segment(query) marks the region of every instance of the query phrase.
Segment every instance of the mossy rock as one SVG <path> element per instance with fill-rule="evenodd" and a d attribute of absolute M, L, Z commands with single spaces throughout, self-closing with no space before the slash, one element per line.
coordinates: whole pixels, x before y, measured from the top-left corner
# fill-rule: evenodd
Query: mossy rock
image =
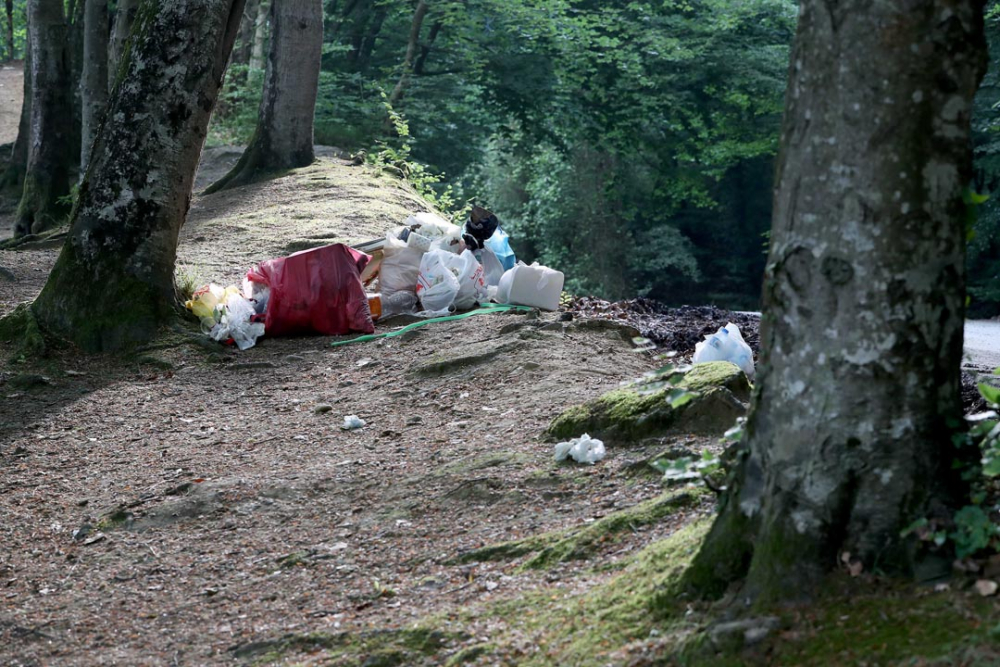
<path fill-rule="evenodd" d="M 614 390 L 584 404 L 570 408 L 557 417 L 546 431 L 546 437 L 551 440 L 563 440 L 579 436 L 585 433 L 612 442 L 632 442 L 679 431 L 721 436 L 745 411 L 744 402 L 749 400 L 750 386 L 745 374 L 734 364 L 727 362 L 711 362 L 694 366 L 676 386 L 697 394 L 690 402 L 676 408 L 672 407 L 668 389 L 643 394 L 631 389 Z"/>

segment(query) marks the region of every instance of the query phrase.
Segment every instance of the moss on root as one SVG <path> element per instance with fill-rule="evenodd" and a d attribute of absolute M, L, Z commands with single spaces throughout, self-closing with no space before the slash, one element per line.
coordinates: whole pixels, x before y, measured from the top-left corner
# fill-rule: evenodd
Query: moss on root
<path fill-rule="evenodd" d="M 613 441 L 628 442 L 668 433 L 671 429 L 680 428 L 709 432 L 718 431 L 719 435 L 732 425 L 734 419 L 742 410 L 741 402 L 749 400 L 750 386 L 746 377 L 738 367 L 728 362 L 711 362 L 694 366 L 679 383 L 679 387 L 698 394 L 694 400 L 678 408 L 671 407 L 667 389 L 652 393 L 642 393 L 629 389 L 614 390 L 584 404 L 569 408 L 555 419 L 545 433 L 549 440 L 563 440 L 587 433 Z"/>
<path fill-rule="evenodd" d="M 13 357 L 35 358 L 44 356 L 47 348 L 45 339 L 29 304 L 19 304 L 12 312 L 0 319 L 0 341 L 13 344 Z"/>
<path fill-rule="evenodd" d="M 685 491 L 665 494 L 632 507 L 606 516 L 591 524 L 578 528 L 553 532 L 489 546 L 462 554 L 453 562 L 460 563 L 509 560 L 534 553 L 535 555 L 524 563 L 524 568 L 539 569 L 550 567 L 563 562 L 588 558 L 602 545 L 614 541 L 617 535 L 638 527 L 654 524 L 673 514 L 679 509 L 692 506 L 701 500 L 705 492 L 699 488 Z"/>

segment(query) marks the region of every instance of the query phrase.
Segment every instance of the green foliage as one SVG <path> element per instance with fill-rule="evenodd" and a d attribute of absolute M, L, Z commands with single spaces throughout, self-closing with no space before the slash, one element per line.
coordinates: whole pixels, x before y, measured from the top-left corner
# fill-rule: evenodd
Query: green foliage
<path fill-rule="evenodd" d="M 250 68 L 241 64 L 232 64 L 228 70 L 225 84 L 220 92 L 216 109 L 212 117 L 206 142 L 208 146 L 233 145 L 248 145 L 255 131 L 263 89 L 264 71 Z"/>

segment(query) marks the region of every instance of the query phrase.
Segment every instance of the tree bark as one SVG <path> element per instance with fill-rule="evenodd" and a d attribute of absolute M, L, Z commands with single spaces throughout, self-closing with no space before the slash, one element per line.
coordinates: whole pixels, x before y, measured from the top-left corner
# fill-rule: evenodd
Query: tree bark
<path fill-rule="evenodd" d="M 6 17 L 5 38 L 7 49 L 7 60 L 15 60 L 15 50 L 13 26 L 13 0 L 5 0 L 5 13 Z"/>
<path fill-rule="evenodd" d="M 70 192 L 70 172 L 73 119 L 67 43 L 67 26 L 64 18 L 62 0 L 29 0 L 29 47 L 31 51 L 31 85 L 32 91 L 29 128 L 28 160 L 21 199 L 15 219 L 14 234 L 20 236 L 43 231 L 62 222 L 69 210 L 67 205 L 59 200 Z"/>
<path fill-rule="evenodd" d="M 260 9 L 261 0 L 247 0 L 246 7 L 241 24 L 236 47 L 232 59 L 233 63 L 239 64 L 245 66 L 249 66 L 253 49 L 257 17 Z"/>
<path fill-rule="evenodd" d="M 92 145 L 107 104 L 108 92 L 108 54 L 109 40 L 107 0 L 85 0 L 84 51 L 83 73 L 81 83 L 82 110 L 81 151 L 80 173 L 82 178 L 89 164 Z"/>
<path fill-rule="evenodd" d="M 313 135 L 314 117 L 322 49 L 322 0 L 283 0 L 272 4 L 271 13 L 272 36 L 257 127 L 253 138 L 236 166 L 224 177 L 207 189 L 209 193 L 253 182 L 277 171 L 305 166 L 314 161 Z"/>
<path fill-rule="evenodd" d="M 119 68 L 126 41 L 131 31 L 139 5 L 139 0 L 118 0 L 114 23 L 109 42 L 108 61 L 108 89 L 110 94 L 116 82 L 119 74 Z"/>
<path fill-rule="evenodd" d="M 443 21 L 436 21 L 432 26 L 426 43 L 420 45 L 420 53 L 415 62 L 413 68 L 413 73 L 417 75 L 423 74 L 426 62 L 435 41 L 443 26 Z"/>
<path fill-rule="evenodd" d="M 260 70 L 265 68 L 264 55 L 264 48 L 266 41 L 268 17 L 269 13 L 268 6 L 268 0 L 260 0 L 256 20 L 250 63 L 250 69 Z"/>
<path fill-rule="evenodd" d="M 686 579 L 706 594 L 721 594 L 730 583 L 746 577 L 741 598 L 768 600 L 808 595 L 843 561 L 895 575 L 927 577 L 950 571 L 948 554 L 935 556 L 901 532 L 920 517 L 950 521 L 956 508 L 968 503 L 968 489 L 952 463 L 979 454 L 954 445 L 951 437 L 961 428 L 960 377 L 964 316 L 965 188 L 971 176 L 970 125 L 972 99 L 986 66 L 982 0 L 887 0 L 883 2 L 803 0 L 791 65 L 776 182 L 771 246 L 764 280 L 761 367 L 739 463 L 715 523 Z"/>
<path fill-rule="evenodd" d="M 10 188 L 17 192 L 23 191 L 23 180 L 27 169 L 30 132 L 30 117 L 32 90 L 31 81 L 31 49 L 26 47 L 23 68 L 23 95 L 18 130 L 18 134 L 12 149 L 11 159 L 2 180 L 3 188 Z"/>
<path fill-rule="evenodd" d="M 394 107 L 400 102 L 411 74 L 419 43 L 419 37 L 423 22 L 428 10 L 427 0 L 419 0 L 412 19 L 408 43 L 400 77 L 389 98 L 389 104 Z"/>
<path fill-rule="evenodd" d="M 178 235 L 189 207 L 195 171 L 232 47 L 237 33 L 245 0 L 142 0 L 123 61 L 120 84 L 116 86 L 108 109 L 107 120 L 94 145 L 91 168 L 81 185 L 68 239 L 46 284 L 32 308 L 41 325 L 89 351 L 112 351 L 150 339 L 160 325 L 175 315 L 174 266 Z"/>

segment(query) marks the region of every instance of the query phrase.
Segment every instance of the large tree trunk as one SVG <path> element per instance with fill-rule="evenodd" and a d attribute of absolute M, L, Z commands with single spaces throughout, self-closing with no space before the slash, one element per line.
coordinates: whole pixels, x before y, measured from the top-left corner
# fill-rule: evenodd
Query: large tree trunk
<path fill-rule="evenodd" d="M 89 164 L 92 146 L 100 122 L 107 104 L 108 92 L 108 49 L 109 41 L 107 0 L 86 0 L 86 6 L 84 32 L 83 71 L 81 83 L 82 108 L 81 151 L 80 173 L 82 178 Z"/>
<path fill-rule="evenodd" d="M 38 320 L 45 327 L 91 351 L 114 350 L 149 339 L 175 311 L 174 266 L 178 235 L 189 207 L 195 171 L 206 134 L 206 130 L 239 25 L 245 0 L 142 0 L 124 63 L 121 83 L 115 88 L 108 110 L 108 122 L 103 125 L 93 149 L 91 167 L 81 186 L 69 237 L 45 286 L 32 308 Z"/>
<path fill-rule="evenodd" d="M 250 61 L 250 69 L 263 70 L 265 65 L 264 58 L 264 49 L 267 33 L 267 26 L 269 13 L 268 6 L 268 0 L 260 0 L 257 13 Z"/>
<path fill-rule="evenodd" d="M 247 66 L 249 65 L 252 53 L 258 12 L 261 3 L 260 0 L 247 0 L 246 7 L 242 20 L 237 42 L 233 55 L 232 63 Z"/>
<path fill-rule="evenodd" d="M 67 47 L 67 28 L 64 18 L 62 0 L 29 0 L 29 46 L 31 53 L 31 99 L 28 161 L 21 199 L 15 219 L 15 237 L 43 231 L 62 222 L 70 208 L 60 200 L 70 192 L 71 145 L 73 130 L 73 118 Z"/>
<path fill-rule="evenodd" d="M 109 40 L 108 61 L 109 74 L 108 79 L 108 89 L 110 93 L 118 78 L 120 64 L 126 41 L 131 31 L 139 5 L 139 0 L 118 0 L 113 27 Z"/>
<path fill-rule="evenodd" d="M 419 37 L 423 22 L 428 10 L 428 3 L 424 0 L 419 0 L 413 15 L 407 48 L 400 76 L 389 98 L 389 105 L 395 107 L 400 102 L 410 77 L 419 44 Z"/>
<path fill-rule="evenodd" d="M 7 56 L 8 60 L 14 60 L 16 55 L 15 50 L 13 24 L 13 0 L 5 0 L 5 14 L 6 18 L 5 35 L 5 39 L 7 50 Z"/>
<path fill-rule="evenodd" d="M 283 0 L 272 4 L 271 13 L 272 36 L 257 127 L 253 138 L 236 166 L 224 177 L 210 187 L 206 192 L 214 192 L 252 182 L 280 170 L 306 166 L 314 160 L 313 136 L 314 116 L 322 48 L 322 0 Z"/>
<path fill-rule="evenodd" d="M 30 117 L 32 89 L 31 82 L 31 48 L 26 48 L 23 66 L 23 95 L 17 137 L 13 146 L 10 162 L 0 182 L 4 188 L 10 188 L 20 193 L 23 189 L 23 180 L 27 169 L 30 132 Z"/>
<path fill-rule="evenodd" d="M 808 594 L 843 560 L 888 573 L 925 576 L 949 572 L 950 558 L 932 556 L 902 530 L 920 517 L 949 521 L 955 508 L 968 502 L 967 490 L 952 462 L 970 456 L 954 446 L 951 437 L 961 427 L 960 366 L 963 339 L 965 219 L 962 193 L 972 175 L 969 130 L 972 99 L 986 66 L 982 0 L 886 0 L 882 2 L 803 0 L 791 66 L 776 183 L 772 237 L 763 292 L 762 361 L 741 459 L 717 519 L 687 579 L 705 593 L 720 594 L 731 582 L 746 577 L 742 598 L 770 599 Z"/>

